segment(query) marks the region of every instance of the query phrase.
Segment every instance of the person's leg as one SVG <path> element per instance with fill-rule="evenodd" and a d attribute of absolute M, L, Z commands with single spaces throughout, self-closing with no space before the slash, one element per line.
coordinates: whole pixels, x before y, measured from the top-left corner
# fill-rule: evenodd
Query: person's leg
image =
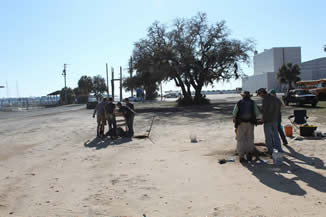
<path fill-rule="evenodd" d="M 111 114 L 109 114 L 108 117 L 108 124 L 109 132 L 112 128 L 113 121 L 112 120 L 113 118 Z"/>
<path fill-rule="evenodd" d="M 97 113 L 97 137 L 101 136 L 100 135 L 100 131 L 101 123 L 99 115 Z"/>
<path fill-rule="evenodd" d="M 276 121 L 274 122 L 272 122 L 272 130 L 273 144 L 273 148 L 277 149 L 279 152 L 283 152 L 281 145 L 281 143 L 278 130 L 278 122 Z"/>
<path fill-rule="evenodd" d="M 115 137 L 117 136 L 117 130 L 116 119 L 114 115 L 112 119 L 113 132 L 112 136 Z"/>
<path fill-rule="evenodd" d="M 237 143 L 237 151 L 239 156 L 239 160 L 242 161 L 243 161 L 245 152 L 244 151 L 245 141 L 246 143 L 245 138 L 246 140 L 245 132 L 245 128 L 244 123 L 240 123 L 237 127 L 237 139 L 236 137 Z"/>
<path fill-rule="evenodd" d="M 268 149 L 268 154 L 272 154 L 273 152 L 273 145 L 272 128 L 272 124 L 270 123 L 264 123 L 264 127 L 265 139 L 266 145 Z"/>
<path fill-rule="evenodd" d="M 248 123 L 247 130 L 247 144 L 248 148 L 247 157 L 248 160 L 252 160 L 252 155 L 254 151 L 254 125 L 252 123 Z"/>
<path fill-rule="evenodd" d="M 279 121 L 278 126 L 278 132 L 281 138 L 283 145 L 287 145 L 288 143 L 283 130 L 281 126 L 281 124 Z"/>
<path fill-rule="evenodd" d="M 131 115 L 129 118 L 128 124 L 129 122 L 128 129 L 128 133 L 131 138 L 134 134 L 133 125 L 134 119 L 134 115 Z"/>

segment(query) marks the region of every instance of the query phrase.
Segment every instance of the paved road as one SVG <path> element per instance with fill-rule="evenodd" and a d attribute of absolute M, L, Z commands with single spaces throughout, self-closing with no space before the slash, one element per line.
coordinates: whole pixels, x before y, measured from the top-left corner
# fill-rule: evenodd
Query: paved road
<path fill-rule="evenodd" d="M 55 114 L 67 112 L 79 110 L 86 109 L 86 106 L 84 105 L 68 105 L 66 106 L 62 106 L 49 108 L 45 108 L 32 110 L 17 112 L 0 112 L 0 120 L 5 120 L 12 119 L 33 117 L 40 116 L 53 115 Z"/>

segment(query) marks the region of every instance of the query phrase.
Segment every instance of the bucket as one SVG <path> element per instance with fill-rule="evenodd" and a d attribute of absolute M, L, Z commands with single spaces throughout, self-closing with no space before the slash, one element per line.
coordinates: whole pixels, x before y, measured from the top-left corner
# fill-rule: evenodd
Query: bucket
<path fill-rule="evenodd" d="M 300 126 L 300 136 L 312 136 L 314 135 L 314 131 L 318 128 L 317 127 L 312 125 L 308 125 L 306 126 Z"/>
<path fill-rule="evenodd" d="M 293 129 L 291 125 L 285 125 L 284 128 L 285 135 L 288 137 L 292 137 L 293 135 Z"/>

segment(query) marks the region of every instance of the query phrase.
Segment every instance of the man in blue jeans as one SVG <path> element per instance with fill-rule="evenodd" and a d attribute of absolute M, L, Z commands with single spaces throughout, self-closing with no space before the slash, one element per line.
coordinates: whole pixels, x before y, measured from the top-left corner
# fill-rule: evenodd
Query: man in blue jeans
<path fill-rule="evenodd" d="M 279 136 L 278 130 L 279 120 L 281 109 L 281 102 L 278 98 L 267 93 L 265 89 L 264 88 L 260 88 L 257 93 L 263 100 L 262 105 L 262 121 L 264 124 L 264 130 L 266 143 L 268 150 L 268 154 L 272 155 L 273 151 L 273 149 L 277 149 L 279 152 L 283 152 L 281 145 L 281 142 Z"/>

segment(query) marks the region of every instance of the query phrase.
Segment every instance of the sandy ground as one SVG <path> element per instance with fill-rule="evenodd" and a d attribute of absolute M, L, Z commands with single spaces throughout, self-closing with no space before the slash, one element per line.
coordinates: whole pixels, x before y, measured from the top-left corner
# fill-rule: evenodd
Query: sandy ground
<path fill-rule="evenodd" d="M 121 139 L 116 141 L 95 139 L 95 121 L 91 116 L 92 111 L 80 106 L 55 108 L 39 111 L 20 113 L 0 113 L 0 216 L 144 216 L 232 216 L 324 216 L 326 212 L 326 168 L 324 164 L 326 157 L 326 140 L 314 140 L 290 141 L 289 147 L 283 149 L 287 152 L 283 165 L 279 167 L 266 163 L 257 162 L 241 164 L 237 161 L 219 165 L 218 160 L 235 156 L 235 143 L 231 112 L 237 96 L 216 99 L 211 106 L 181 109 L 172 107 L 170 102 L 158 103 L 153 110 L 148 108 L 154 105 L 135 105 L 140 110 L 135 119 L 135 134 L 145 134 L 154 118 L 150 139 Z M 320 130 L 326 131 L 325 120 L 326 108 L 307 108 L 310 115 L 309 122 L 317 124 Z M 255 128 L 256 143 L 264 143 L 264 138 L 262 125 Z M 290 123 L 285 117 L 292 112 L 295 107 L 287 107 L 284 111 L 284 123 Z M 190 135 L 196 135 L 198 143 L 190 143 Z"/>

